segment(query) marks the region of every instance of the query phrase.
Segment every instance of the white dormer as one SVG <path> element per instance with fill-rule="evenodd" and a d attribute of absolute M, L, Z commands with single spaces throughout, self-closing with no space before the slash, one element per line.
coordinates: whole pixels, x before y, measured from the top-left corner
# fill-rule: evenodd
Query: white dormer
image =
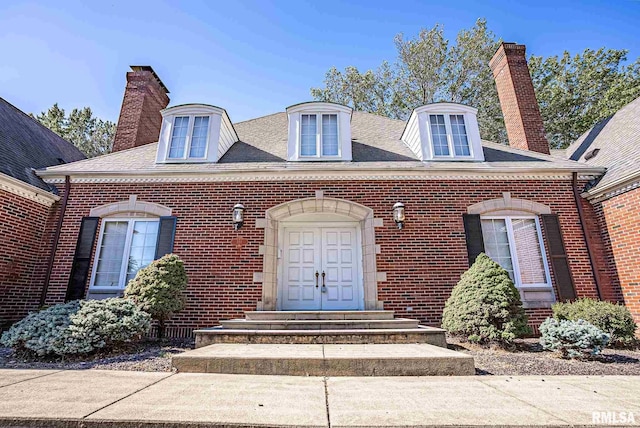
<path fill-rule="evenodd" d="M 350 127 L 352 108 L 338 104 L 322 102 L 309 102 L 291 106 L 286 109 L 289 124 L 288 137 L 288 161 L 352 161 L 351 132 Z"/>
<path fill-rule="evenodd" d="M 156 163 L 217 162 L 238 138 L 238 137 L 225 109 L 205 104 L 186 104 L 168 108 L 161 111 L 163 118 L 159 139 Z"/>
<path fill-rule="evenodd" d="M 460 104 L 452 103 L 435 103 L 416 108 L 412 113 L 401 138 L 422 161 L 484 161 L 484 157 L 477 119 L 477 109 Z"/>

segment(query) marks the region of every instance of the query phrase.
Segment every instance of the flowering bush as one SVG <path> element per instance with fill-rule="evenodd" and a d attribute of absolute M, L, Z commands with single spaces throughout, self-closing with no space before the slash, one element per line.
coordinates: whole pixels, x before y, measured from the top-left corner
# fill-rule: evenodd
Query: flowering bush
<path fill-rule="evenodd" d="M 540 342 L 544 349 L 560 352 L 564 358 L 581 358 L 590 357 L 600 354 L 601 350 L 606 347 L 610 339 L 610 335 L 604 332 L 595 326 L 583 320 L 572 321 L 570 320 L 558 320 L 554 318 L 548 318 L 540 325 L 540 331 L 542 335 Z"/>
<path fill-rule="evenodd" d="M 0 343 L 16 350 L 41 356 L 51 355 L 64 356 L 90 353 L 98 349 L 109 348 L 117 344 L 130 341 L 140 337 L 150 326 L 150 316 L 137 308 L 134 303 L 125 299 L 113 298 L 104 300 L 74 301 L 57 305 L 29 315 L 11 327 L 0 339 Z"/>

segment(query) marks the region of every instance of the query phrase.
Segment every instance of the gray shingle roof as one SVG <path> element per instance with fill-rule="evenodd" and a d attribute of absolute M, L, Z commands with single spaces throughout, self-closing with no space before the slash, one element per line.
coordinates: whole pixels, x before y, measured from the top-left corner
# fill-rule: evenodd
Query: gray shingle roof
<path fill-rule="evenodd" d="M 499 168 L 553 169 L 558 168 L 579 170 L 589 168 L 577 162 L 538 153 L 515 149 L 499 144 L 482 141 L 486 162 L 433 162 L 428 164 L 421 162 L 400 138 L 405 126 L 405 122 L 362 112 L 354 112 L 352 118 L 352 142 L 353 162 L 287 162 L 287 114 L 282 112 L 234 124 L 240 140 L 233 145 L 217 163 L 155 164 L 157 143 L 147 145 L 70 164 L 47 169 L 47 174 L 67 172 L 86 173 L 96 172 L 131 171 L 138 173 L 214 171 L 230 171 L 282 169 L 321 170 L 341 168 L 364 169 L 370 168 L 399 169 L 449 169 L 467 170 L 474 168 L 484 168 L 488 170 Z"/>
<path fill-rule="evenodd" d="M 640 96 L 611 116 L 598 123 L 567 148 L 566 155 L 568 159 L 583 162 L 589 165 L 607 168 L 607 172 L 591 191 L 596 191 L 636 173 L 640 172 Z M 590 159 L 584 158 L 595 149 L 599 149 L 596 156 Z"/>
<path fill-rule="evenodd" d="M 32 168 L 38 169 L 54 165 L 58 165 L 85 159 L 84 155 L 74 146 L 5 100 L 0 97 L 0 172 L 37 187 L 49 190 L 48 186 L 37 176 L 32 172 Z"/>

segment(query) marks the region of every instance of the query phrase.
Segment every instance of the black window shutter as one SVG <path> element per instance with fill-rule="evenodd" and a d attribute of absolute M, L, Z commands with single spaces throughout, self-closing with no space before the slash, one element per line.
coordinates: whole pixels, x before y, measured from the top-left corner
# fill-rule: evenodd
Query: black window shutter
<path fill-rule="evenodd" d="M 466 237 L 466 242 L 469 264 L 470 267 L 474 262 L 479 254 L 485 251 L 481 223 L 480 215 L 474 214 L 463 214 L 463 219 Z"/>
<path fill-rule="evenodd" d="M 560 301 L 574 300 L 576 296 L 575 288 L 569 265 L 558 217 L 556 214 L 543 214 L 541 217 L 545 233 L 547 246 L 550 255 L 552 268 L 554 273 L 557 288 Z"/>
<path fill-rule="evenodd" d="M 156 248 L 155 259 L 159 259 L 165 255 L 173 252 L 173 248 L 177 218 L 174 216 L 164 216 L 160 217 L 159 224 Z"/>
<path fill-rule="evenodd" d="M 84 297 L 85 289 L 89 272 L 91 257 L 100 217 L 83 217 L 78 238 L 70 276 L 65 299 L 67 301 L 81 299 Z"/>

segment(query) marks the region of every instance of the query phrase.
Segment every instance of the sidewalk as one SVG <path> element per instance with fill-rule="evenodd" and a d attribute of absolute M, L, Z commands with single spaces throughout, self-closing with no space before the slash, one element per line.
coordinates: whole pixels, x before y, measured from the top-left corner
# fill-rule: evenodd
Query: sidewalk
<path fill-rule="evenodd" d="M 462 377 L 318 377 L 151 373 L 90 370 L 82 371 L 0 370 L 0 426 L 128 427 L 215 426 L 243 427 L 256 426 L 352 427 L 373 426 L 460 426 L 498 425 L 505 426 L 612 426 L 612 423 L 594 423 L 593 411 L 602 422 L 617 422 L 618 426 L 635 426 L 627 422 L 632 416 L 640 427 L 640 377 L 540 377 L 502 377 L 484 376 Z"/>

